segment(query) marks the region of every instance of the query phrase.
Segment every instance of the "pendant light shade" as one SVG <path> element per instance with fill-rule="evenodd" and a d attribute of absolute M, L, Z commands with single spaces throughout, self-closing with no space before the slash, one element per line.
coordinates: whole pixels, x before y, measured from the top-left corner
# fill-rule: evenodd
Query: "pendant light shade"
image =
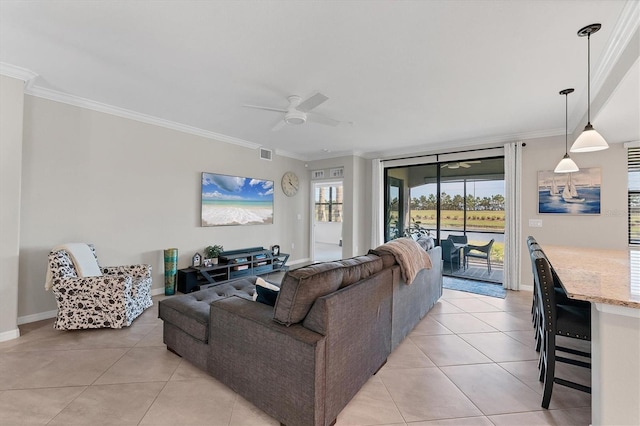
<path fill-rule="evenodd" d="M 571 148 L 571 152 L 589 152 L 603 150 L 609 148 L 608 144 L 605 140 L 593 127 L 589 122 L 584 130 L 579 136 L 574 143 Z"/>
<path fill-rule="evenodd" d="M 554 170 L 555 173 L 565 173 L 578 172 L 579 168 L 574 161 L 570 158 L 567 153 L 563 158 L 558 164 Z"/>
<path fill-rule="evenodd" d="M 580 171 L 575 162 L 571 159 L 567 151 L 568 147 L 568 94 L 572 93 L 575 90 L 573 88 L 569 88 L 561 91 L 558 93 L 565 96 L 565 154 L 554 170 L 555 173 L 568 173 Z"/>
<path fill-rule="evenodd" d="M 581 28 L 577 33 L 579 37 L 587 36 L 588 42 L 588 122 L 580 136 L 575 141 L 571 148 L 571 152 L 589 152 L 603 150 L 609 147 L 605 140 L 593 127 L 590 121 L 590 35 L 600 30 L 602 24 L 596 23 Z"/>

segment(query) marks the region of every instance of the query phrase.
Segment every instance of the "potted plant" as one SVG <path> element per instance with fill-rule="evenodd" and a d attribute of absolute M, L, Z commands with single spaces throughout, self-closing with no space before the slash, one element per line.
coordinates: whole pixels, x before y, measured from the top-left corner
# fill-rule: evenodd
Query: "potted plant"
<path fill-rule="evenodd" d="M 205 252 L 208 258 L 211 259 L 213 264 L 218 264 L 218 258 L 220 254 L 224 250 L 222 245 L 211 245 L 205 248 Z"/>

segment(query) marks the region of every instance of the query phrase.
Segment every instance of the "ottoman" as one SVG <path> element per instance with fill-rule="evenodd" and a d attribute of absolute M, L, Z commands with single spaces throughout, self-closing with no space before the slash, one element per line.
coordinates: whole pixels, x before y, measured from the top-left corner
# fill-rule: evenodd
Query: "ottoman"
<path fill-rule="evenodd" d="M 175 296 L 164 299 L 159 302 L 158 315 L 164 322 L 163 335 L 163 340 L 169 349 L 206 371 L 207 367 L 209 330 L 210 303 L 220 299 L 235 296 L 251 300 L 255 291 L 255 282 L 257 277 L 251 276 L 229 281 L 222 284 L 199 291 L 187 294 Z"/>

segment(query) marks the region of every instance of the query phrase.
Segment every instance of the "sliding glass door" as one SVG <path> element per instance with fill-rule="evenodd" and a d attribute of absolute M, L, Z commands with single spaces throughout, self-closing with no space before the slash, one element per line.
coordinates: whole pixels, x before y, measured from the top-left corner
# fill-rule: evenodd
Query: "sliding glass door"
<path fill-rule="evenodd" d="M 390 168 L 385 169 L 386 196 L 385 201 L 386 241 L 403 236 L 411 236 L 415 239 L 422 235 L 431 235 L 438 244 L 452 236 L 465 243 L 456 243 L 460 251 L 461 264 L 452 265 L 444 270 L 454 275 L 462 275 L 471 273 L 462 265 L 464 259 L 464 244 L 485 246 L 493 240 L 488 261 L 481 258 L 469 257 L 471 264 L 478 268 L 478 275 L 487 280 L 501 282 L 502 278 L 500 267 L 503 263 L 504 253 L 505 202 L 504 195 L 504 161 L 503 157 L 463 161 L 446 162 Z M 490 272 L 489 261 L 492 267 Z"/>

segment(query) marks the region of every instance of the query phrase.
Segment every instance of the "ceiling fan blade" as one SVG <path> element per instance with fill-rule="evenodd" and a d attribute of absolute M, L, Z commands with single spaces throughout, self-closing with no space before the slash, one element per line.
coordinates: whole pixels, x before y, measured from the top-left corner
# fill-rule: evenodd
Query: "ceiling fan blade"
<path fill-rule="evenodd" d="M 470 168 L 471 166 L 472 165 L 463 162 L 458 164 L 460 165 L 458 166 L 465 168 Z"/>
<path fill-rule="evenodd" d="M 277 131 L 282 129 L 282 128 L 286 126 L 286 122 L 283 120 L 279 120 L 277 124 L 270 130 L 275 131 Z"/>
<path fill-rule="evenodd" d="M 446 163 L 441 165 L 441 169 L 443 168 L 447 168 L 450 166 L 448 165 L 450 164 Z"/>
<path fill-rule="evenodd" d="M 286 109 L 276 108 L 261 106 L 252 105 L 244 104 L 246 105 L 241 105 L 244 107 L 256 109 L 271 111 L 283 113 L 286 113 L 287 111 Z"/>
<path fill-rule="evenodd" d="M 296 107 L 297 110 L 304 112 L 308 112 L 321 104 L 329 98 L 323 94 L 319 92 L 317 92 L 304 100 L 298 105 Z"/>
<path fill-rule="evenodd" d="M 334 119 L 318 113 L 308 113 L 307 116 L 307 121 L 315 122 L 316 123 L 335 127 L 341 124 L 342 123 L 338 120 Z"/>

